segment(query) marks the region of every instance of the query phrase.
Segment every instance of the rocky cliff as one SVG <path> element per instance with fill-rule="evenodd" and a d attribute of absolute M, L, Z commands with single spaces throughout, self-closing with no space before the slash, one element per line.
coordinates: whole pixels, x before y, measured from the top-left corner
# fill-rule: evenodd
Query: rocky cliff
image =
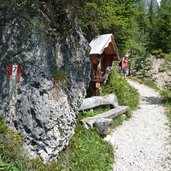
<path fill-rule="evenodd" d="M 84 38 L 79 27 L 71 6 L 64 1 L 60 0 L 39 0 L 35 1 L 29 0 L 9 0 L 7 1 L 1 1 L 0 6 L 0 114 L 6 117 L 7 124 L 14 129 L 18 131 L 25 137 L 24 148 L 29 156 L 34 157 L 40 156 L 45 162 L 57 156 L 59 152 L 67 146 L 73 134 L 76 123 L 77 111 L 82 101 L 86 94 L 86 90 L 89 80 L 90 65 L 88 56 L 89 52 L 89 47 L 87 42 Z M 22 76 L 19 82 L 16 82 L 16 78 L 7 75 L 7 66 L 10 64 L 19 64 L 22 69 Z M 67 77 L 63 80 L 59 77 L 54 79 L 53 74 L 62 71 Z"/>

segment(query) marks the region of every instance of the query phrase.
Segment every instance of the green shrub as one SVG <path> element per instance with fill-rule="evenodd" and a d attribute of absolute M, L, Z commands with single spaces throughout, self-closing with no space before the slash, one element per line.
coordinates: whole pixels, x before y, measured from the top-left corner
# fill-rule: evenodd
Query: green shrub
<path fill-rule="evenodd" d="M 9 164 L 2 161 L 0 157 L 0 170 L 5 171 L 21 171 L 12 164 Z"/>
<path fill-rule="evenodd" d="M 153 55 L 161 55 L 163 53 L 161 49 L 157 49 L 155 50 L 154 50 L 150 53 Z"/>
<path fill-rule="evenodd" d="M 166 59 L 171 60 L 171 53 L 167 53 L 169 54 L 165 54 Z"/>
<path fill-rule="evenodd" d="M 163 53 L 161 49 L 157 49 L 159 50 L 154 50 L 151 52 L 153 56 L 154 55 L 160 55 L 160 56 L 165 58 L 166 59 L 171 60 L 171 53 Z"/>
<path fill-rule="evenodd" d="M 79 113 L 79 114 L 82 119 L 87 117 L 91 117 L 104 112 L 109 110 L 110 109 L 109 105 L 103 105 L 105 106 L 101 106 L 88 110 L 90 109 L 82 111 Z"/>
<path fill-rule="evenodd" d="M 169 120 L 170 126 L 171 128 L 171 90 L 162 90 L 161 89 L 160 94 L 163 100 L 163 102 L 166 108 L 166 113 Z"/>
<path fill-rule="evenodd" d="M 104 86 L 102 90 L 102 94 L 104 95 L 108 94 L 113 93 L 117 96 L 120 106 L 121 105 L 129 106 L 130 110 L 132 110 L 136 109 L 139 103 L 139 98 L 137 90 L 130 86 L 127 82 L 123 77 L 119 75 L 116 69 L 113 69 L 110 75 L 106 85 Z"/>
<path fill-rule="evenodd" d="M 131 77 L 131 79 L 140 83 L 142 83 L 156 90 L 160 90 L 159 89 L 154 81 L 149 79 L 139 79 L 135 77 Z"/>
<path fill-rule="evenodd" d="M 0 137 L 2 134 L 6 134 L 8 130 L 8 128 L 5 123 L 5 118 L 4 117 L 0 117 Z"/>
<path fill-rule="evenodd" d="M 85 129 L 82 125 L 78 124 L 76 131 L 76 133 L 72 139 L 70 147 L 72 151 L 70 155 L 70 159 L 69 170 L 76 171 L 81 171 L 79 170 L 86 171 L 99 171 L 103 170 L 104 171 L 108 171 L 112 169 L 112 165 L 114 161 L 113 158 L 113 151 L 112 146 L 103 140 L 95 130 L 89 130 Z"/>
<path fill-rule="evenodd" d="M 161 97 L 165 100 L 171 100 L 171 90 L 161 90 L 160 93 Z"/>
<path fill-rule="evenodd" d="M 2 117 L 0 117 L 0 168 L 3 168 L 4 170 L 8 170 L 10 171 L 15 170 L 19 167 L 24 171 L 24 168 L 23 168 L 21 163 L 23 163 L 23 159 L 22 150 L 23 138 L 19 135 L 20 134 L 9 129 L 8 128 L 5 123 L 5 119 Z"/>
<path fill-rule="evenodd" d="M 38 158 L 30 160 L 28 157 L 29 156 L 24 155 L 22 148 L 24 138 L 23 140 L 23 138 L 20 134 L 9 129 L 8 128 L 5 123 L 5 119 L 2 117 L 0 117 L 0 170 L 7 171 L 53 171 L 61 171 L 63 167 L 63 163 L 61 161 L 57 161 L 51 162 L 47 164 L 44 164 L 42 160 Z"/>
<path fill-rule="evenodd" d="M 23 154 L 22 149 L 23 138 L 19 134 L 9 130 L 5 124 L 4 118 L 0 118 L 0 170 L 7 171 L 81 171 L 79 170 L 86 171 L 93 170 L 102 171 L 100 170 L 107 171 L 112 168 L 113 160 L 113 150 L 111 145 L 103 140 L 95 130 L 88 130 L 84 128 L 79 119 L 76 130 L 76 133 L 72 139 L 69 146 L 67 147 L 65 151 L 61 152 L 61 153 L 57 160 L 44 164 L 42 160 L 38 158 L 30 160 L 28 157 Z"/>
<path fill-rule="evenodd" d="M 159 89 L 153 80 L 147 79 L 145 79 L 141 81 L 143 83 L 152 88 L 156 90 L 160 90 Z"/>
<path fill-rule="evenodd" d="M 68 147 L 62 152 L 60 154 L 57 161 L 54 161 L 48 164 L 44 164 L 39 160 L 35 161 L 35 160 L 31 161 L 34 162 L 34 168 L 32 165 L 33 170 L 36 171 L 89 171 L 99 171 L 104 170 L 102 171 L 107 171 L 111 170 L 113 162 L 114 162 L 113 157 L 113 150 L 111 145 L 102 139 L 99 135 L 96 130 L 89 130 L 84 128 L 79 119 L 75 133 Z M 31 170 L 30 168 L 29 171 Z"/>
<path fill-rule="evenodd" d="M 65 72 L 67 71 L 62 70 L 58 70 L 57 72 L 57 70 L 53 72 L 52 77 L 53 77 L 55 81 L 63 81 L 67 80 L 68 76 L 69 75 Z"/>
<path fill-rule="evenodd" d="M 165 106 L 167 110 L 167 116 L 169 120 L 170 126 L 171 128 L 171 100 L 167 100 L 166 102 L 165 100 Z"/>

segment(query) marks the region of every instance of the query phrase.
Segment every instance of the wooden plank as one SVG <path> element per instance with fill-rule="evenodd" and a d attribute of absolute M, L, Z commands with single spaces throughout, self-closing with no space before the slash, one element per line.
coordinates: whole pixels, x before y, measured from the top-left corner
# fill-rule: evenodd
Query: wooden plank
<path fill-rule="evenodd" d="M 112 119 L 126 112 L 127 110 L 128 112 L 129 107 L 127 106 L 119 106 L 115 108 L 103 113 L 99 114 L 93 117 L 95 118 L 99 118 L 100 117 L 104 118 L 108 118 Z"/>
<path fill-rule="evenodd" d="M 91 109 L 98 106 L 103 105 L 107 105 L 109 104 L 113 106 L 114 107 L 118 106 L 118 102 L 117 97 L 113 94 L 109 94 L 105 96 L 94 96 L 89 98 L 83 99 L 83 102 L 79 109 L 79 111 L 89 109 Z"/>
<path fill-rule="evenodd" d="M 85 126 L 86 128 L 90 127 L 92 128 L 94 123 L 97 122 L 99 122 L 97 121 L 101 118 L 108 119 L 112 119 L 118 116 L 124 114 L 127 110 L 128 112 L 129 107 L 127 106 L 119 106 L 115 108 L 103 113 L 97 115 L 93 117 L 89 117 L 82 120 L 82 122 Z"/>

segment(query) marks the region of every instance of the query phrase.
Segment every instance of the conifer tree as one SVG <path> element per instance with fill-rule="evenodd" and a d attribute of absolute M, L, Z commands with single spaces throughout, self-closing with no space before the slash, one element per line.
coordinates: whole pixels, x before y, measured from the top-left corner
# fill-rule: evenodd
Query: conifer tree
<path fill-rule="evenodd" d="M 116 1 L 110 0 L 93 0 L 95 1 L 86 0 L 81 8 L 83 9 L 82 12 L 79 17 L 80 17 L 82 29 L 84 33 L 86 38 L 90 41 L 94 36 L 98 34 L 113 33 L 121 54 L 127 47 L 127 45 L 132 33 L 131 22 L 134 22 L 135 12 L 134 7 L 134 3 L 140 0 L 120 0 Z"/>
<path fill-rule="evenodd" d="M 171 1 L 169 0 L 161 0 L 160 7 L 158 13 L 158 19 L 156 24 L 157 30 L 155 37 L 157 37 L 156 42 L 156 48 L 161 49 L 162 49 L 163 52 L 167 53 L 171 52 Z"/>

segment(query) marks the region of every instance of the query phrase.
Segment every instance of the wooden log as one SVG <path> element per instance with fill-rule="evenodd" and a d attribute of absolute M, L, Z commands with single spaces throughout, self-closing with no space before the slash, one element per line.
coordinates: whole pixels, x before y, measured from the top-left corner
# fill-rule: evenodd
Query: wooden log
<path fill-rule="evenodd" d="M 104 122 L 105 124 L 105 122 L 108 123 L 112 122 L 112 119 L 104 118 L 97 118 L 93 119 L 95 118 L 89 119 L 87 121 L 87 117 L 85 120 L 84 118 L 81 122 L 84 124 L 85 128 L 90 129 L 88 128 L 93 128 L 95 123 L 97 123 Z"/>
<path fill-rule="evenodd" d="M 101 120 L 99 119 L 95 121 L 97 122 L 94 122 L 93 127 L 95 127 L 99 133 L 101 137 L 105 138 L 103 137 L 107 136 L 110 125 L 112 125 L 112 119 L 101 118 Z"/>
<path fill-rule="evenodd" d="M 83 99 L 83 102 L 79 109 L 79 111 L 89 109 L 91 109 L 98 106 L 103 105 L 109 105 L 107 104 L 114 106 L 112 107 L 116 107 L 118 106 L 118 102 L 117 97 L 113 94 L 109 94 L 105 96 L 94 96 L 89 98 Z"/>
<path fill-rule="evenodd" d="M 119 106 L 115 108 L 103 113 L 97 115 L 93 117 L 89 117 L 82 120 L 82 122 L 85 126 L 87 129 L 88 127 L 92 128 L 94 123 L 97 122 L 99 122 L 97 121 L 101 118 L 108 119 L 112 119 L 118 116 L 124 114 L 127 110 L 128 112 L 129 107 L 127 106 Z"/>
<path fill-rule="evenodd" d="M 129 107 L 127 106 L 119 106 L 115 108 L 103 113 L 99 114 L 93 117 L 96 118 L 102 118 L 100 117 L 104 118 L 108 118 L 112 119 L 126 112 L 127 110 L 128 112 Z"/>

